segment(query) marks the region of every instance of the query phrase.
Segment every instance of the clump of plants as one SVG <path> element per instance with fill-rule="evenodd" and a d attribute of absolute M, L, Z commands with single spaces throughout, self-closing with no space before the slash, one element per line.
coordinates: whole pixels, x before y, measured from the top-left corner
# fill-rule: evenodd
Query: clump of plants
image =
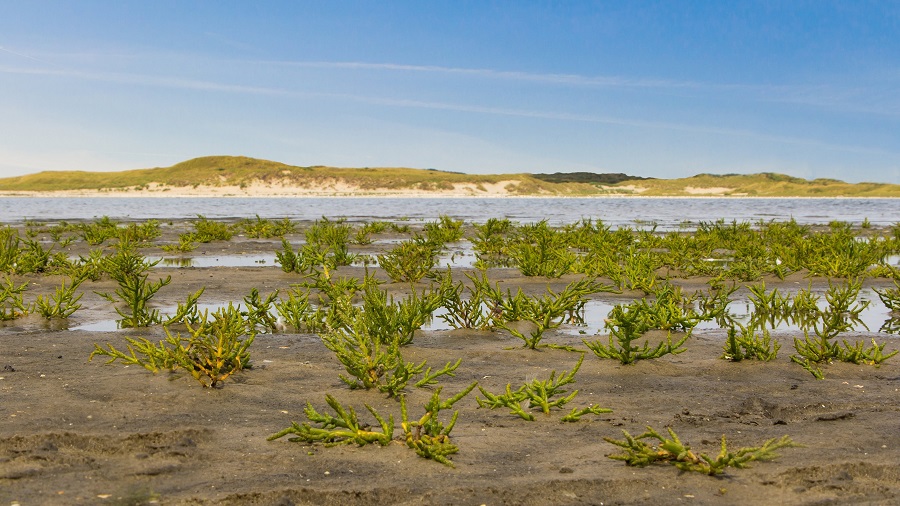
<path fill-rule="evenodd" d="M 390 443 L 393 437 L 394 423 L 392 415 L 386 420 L 373 408 L 367 404 L 365 406 L 381 427 L 381 431 L 371 430 L 371 425 L 360 422 L 358 416 L 353 408 L 344 408 L 332 395 L 326 395 L 326 402 L 336 414 L 319 413 L 308 401 L 305 409 L 305 413 L 309 421 L 301 424 L 293 421 L 290 427 L 268 437 L 268 442 L 289 435 L 293 435 L 288 440 L 292 442 L 315 443 L 322 442 L 326 447 L 346 444 L 354 444 L 361 446 L 368 444 L 378 444 L 384 446 Z"/>
<path fill-rule="evenodd" d="M 892 312 L 900 312 L 900 284 L 897 280 L 893 280 L 894 287 L 881 290 L 877 289 L 874 290 L 886 308 Z"/>
<path fill-rule="evenodd" d="M 607 345 L 600 340 L 591 341 L 581 340 L 599 358 L 619 360 L 623 364 L 631 364 L 639 360 L 658 358 L 670 354 L 679 354 L 686 350 L 683 346 L 688 339 L 697 320 L 695 316 L 686 317 L 670 311 L 670 301 L 663 304 L 651 304 L 642 299 L 627 305 L 617 305 L 610 312 L 607 318 L 606 326 L 610 333 Z M 649 340 L 645 340 L 641 347 L 635 343 L 650 330 L 668 327 L 666 338 L 653 346 L 649 344 Z M 673 341 L 671 332 L 673 328 L 679 329 L 690 326 L 680 339 Z"/>
<path fill-rule="evenodd" d="M 276 237 L 282 237 L 296 232 L 297 227 L 296 223 L 287 218 L 277 221 L 266 219 L 256 215 L 256 219 L 247 219 L 243 220 L 238 224 L 248 238 L 261 238 L 266 239 Z"/>
<path fill-rule="evenodd" d="M 431 274 L 436 263 L 438 250 L 434 244 L 419 237 L 414 239 L 402 242 L 388 252 L 377 256 L 378 265 L 383 269 L 394 282 L 405 282 L 414 283 Z"/>
<path fill-rule="evenodd" d="M 507 250 L 510 258 L 524 276 L 543 276 L 553 278 L 557 278 L 571 271 L 577 260 L 577 256 L 570 250 L 564 233 L 551 229 L 545 220 L 536 224 L 523 226 L 518 229 L 519 236 L 509 246 Z"/>
<path fill-rule="evenodd" d="M 105 348 L 95 343 L 95 348 L 89 357 L 90 361 L 96 356 L 111 357 L 105 364 L 111 364 L 117 360 L 125 365 L 138 365 L 154 373 L 164 370 L 184 370 L 205 387 L 213 388 L 232 375 L 250 367 L 249 347 L 254 342 L 255 334 L 248 326 L 239 309 L 230 304 L 227 308 L 222 308 L 215 312 L 210 320 L 208 312 L 204 312 L 196 326 L 185 322 L 188 332 L 187 336 L 172 332 L 166 327 L 166 338 L 157 344 L 145 338 L 126 338 L 126 351 L 117 349 L 108 342 Z"/>
<path fill-rule="evenodd" d="M 776 358 L 781 345 L 777 341 L 773 341 L 768 330 L 764 328 L 759 329 L 753 326 L 747 326 L 734 322 L 727 330 L 727 338 L 724 347 L 723 359 L 736 362 L 746 359 L 754 359 L 762 361 L 769 361 Z"/>
<path fill-rule="evenodd" d="M 310 276 L 310 280 L 299 284 L 290 290 L 287 298 L 274 303 L 274 307 L 283 319 L 284 323 L 298 330 L 309 332 L 322 332 L 344 327 L 361 315 L 362 309 L 355 305 L 360 290 L 376 290 L 379 282 L 367 272 L 362 280 L 352 277 L 334 277 L 332 271 L 325 269 Z"/>
<path fill-rule="evenodd" d="M 828 304 L 826 309 L 820 310 L 812 323 L 814 338 L 805 328 L 803 339 L 795 338 L 794 343 L 796 354 L 791 356 L 791 360 L 798 364 L 818 379 L 824 379 L 824 372 L 821 367 L 836 360 L 857 364 L 867 364 L 877 366 L 896 355 L 900 349 L 885 354 L 886 343 L 878 344 L 873 338 L 870 346 L 860 341 L 851 343 L 845 339 L 840 342 L 836 341 L 837 335 L 852 329 L 854 324 L 861 322 L 859 316 L 870 301 L 858 302 L 857 297 L 862 285 L 859 280 L 850 280 L 845 283 L 836 285 L 829 282 L 829 289 L 824 296 Z"/>
<path fill-rule="evenodd" d="M 862 281 L 857 278 L 847 280 L 843 283 L 838 284 L 832 283 L 829 279 L 829 288 L 824 295 L 827 305 L 825 313 L 829 313 L 843 316 L 846 323 L 846 329 L 849 330 L 854 323 L 861 323 L 860 314 L 869 306 L 870 300 L 859 301 L 859 296 L 862 286 Z"/>
<path fill-rule="evenodd" d="M 545 331 L 559 327 L 567 315 L 572 315 L 582 309 L 587 300 L 585 296 L 603 291 L 611 291 L 612 287 L 607 287 L 587 278 L 569 284 L 561 292 L 556 293 L 548 288 L 548 294 L 542 297 L 532 297 L 525 294 L 520 288 L 515 295 L 510 294 L 499 301 L 498 307 L 501 312 L 501 318 L 497 325 L 523 341 L 523 346 L 530 349 L 537 349 Z M 516 321 L 527 321 L 533 326 L 527 334 L 511 323 Z"/>
<path fill-rule="evenodd" d="M 316 306 L 310 299 L 310 289 L 302 289 L 298 287 L 290 290 L 287 295 L 286 299 L 282 298 L 274 303 L 274 307 L 286 325 L 296 330 L 308 332 L 316 332 L 325 330 L 325 318 L 326 314 L 324 310 Z"/>
<path fill-rule="evenodd" d="M 63 281 L 53 295 L 46 296 L 42 295 L 38 295 L 34 303 L 34 310 L 43 317 L 47 319 L 66 319 L 81 307 L 79 301 L 84 293 L 75 293 L 83 281 L 83 279 L 76 278 L 70 280 L 70 282 Z"/>
<path fill-rule="evenodd" d="M 503 328 L 524 341 L 524 346 L 534 349 L 538 347 L 544 332 L 559 326 L 564 322 L 578 321 L 588 295 L 604 291 L 611 291 L 612 288 L 587 278 L 570 283 L 558 294 L 549 288 L 544 296 L 529 296 L 520 289 L 514 294 L 508 289 L 505 294 L 495 282 L 493 286 L 483 270 L 480 274 L 466 273 L 473 286 L 467 288 L 463 282 L 454 282 L 449 268 L 439 279 L 442 307 L 447 310 L 440 317 L 454 328 L 474 328 L 478 329 Z M 512 322 L 529 322 L 533 327 L 526 332 Z M 463 296 L 467 290 L 468 297 Z"/>
<path fill-rule="evenodd" d="M 188 324 L 197 325 L 201 320 L 203 315 L 199 312 L 198 305 L 199 298 L 205 290 L 205 287 L 192 294 L 189 294 L 185 301 L 178 303 L 174 314 L 168 316 L 163 323 L 164 325 L 183 324 Z"/>
<path fill-rule="evenodd" d="M 765 282 L 748 287 L 750 294 L 747 298 L 753 306 L 753 310 L 754 314 L 767 316 L 772 315 L 779 317 L 785 317 L 791 313 L 792 305 L 792 299 L 785 294 L 783 294 L 776 288 L 767 292 Z"/>
<path fill-rule="evenodd" d="M 463 224 L 463 220 L 457 220 L 445 215 L 441 215 L 437 222 L 429 222 L 424 225 L 423 231 L 425 235 L 425 239 L 430 243 L 442 247 L 444 244 L 458 241 L 463 238 L 463 232 L 462 228 Z"/>
<path fill-rule="evenodd" d="M 327 272 L 335 269 L 340 266 L 350 265 L 359 257 L 355 254 L 350 252 L 349 245 L 351 227 L 342 221 L 332 221 L 324 218 L 315 222 L 305 233 L 306 242 L 296 253 L 289 241 L 282 236 L 282 251 L 276 253 L 276 263 L 280 264 L 283 271 L 310 275 L 314 275 L 318 272 Z"/>
<path fill-rule="evenodd" d="M 680 287 L 669 284 L 659 286 L 653 291 L 654 299 L 649 302 L 645 297 L 634 303 L 639 307 L 638 312 L 644 314 L 645 323 L 648 329 L 670 330 L 684 332 L 689 332 L 706 316 L 698 313 L 693 306 L 699 295 L 695 293 L 689 296 L 685 295 Z"/>
<path fill-rule="evenodd" d="M 266 439 L 270 441 L 289 435 L 289 441 L 312 444 L 321 443 L 327 447 L 349 444 L 355 444 L 359 446 L 374 444 L 385 446 L 392 442 L 395 426 L 393 416 L 384 417 L 368 404 L 364 405 L 378 423 L 380 431 L 361 421 L 353 407 L 345 408 L 332 395 L 325 395 L 326 402 L 335 414 L 320 413 L 308 402 L 304 412 L 309 422 L 298 423 L 294 421 L 290 426 Z M 450 456 L 458 452 L 458 447 L 450 441 L 450 433 L 454 427 L 460 413 L 456 410 L 446 425 L 439 417 L 441 411 L 451 409 L 454 404 L 470 393 L 477 383 L 473 383 L 455 395 L 445 400 L 440 399 L 441 388 L 436 389 L 429 400 L 424 406 L 425 413 L 417 420 L 410 420 L 405 396 L 400 396 L 402 419 L 401 425 L 404 442 L 420 456 L 453 467 Z"/>
<path fill-rule="evenodd" d="M 370 332 L 367 327 L 361 322 L 348 329 L 335 329 L 321 336 L 325 346 L 334 353 L 350 376 L 339 375 L 340 379 L 351 388 L 376 389 L 393 396 L 405 387 L 411 377 L 424 369 L 424 364 L 419 365 L 403 360 L 397 341 L 384 343 Z"/>
<path fill-rule="evenodd" d="M 50 237 L 52 241 L 62 247 L 66 247 L 78 239 L 74 233 L 78 231 L 78 227 L 65 221 L 61 221 L 52 226 L 48 226 L 38 223 L 26 221 L 25 224 L 27 227 L 26 234 L 30 237 L 36 237 L 40 233 L 47 233 Z"/>
<path fill-rule="evenodd" d="M 194 242 L 207 243 L 214 241 L 230 241 L 234 235 L 234 231 L 233 227 L 223 222 L 210 220 L 202 215 L 198 215 L 196 220 L 192 222 L 195 231 L 191 234 L 191 238 Z"/>
<path fill-rule="evenodd" d="M 363 318 L 357 318 L 347 326 L 333 329 L 325 333 L 322 337 L 325 346 L 334 353 L 344 367 L 349 376 L 339 375 L 340 379 L 351 388 L 375 389 L 392 397 L 398 395 L 416 376 L 425 375 L 415 383 L 417 387 L 433 384 L 437 378 L 443 375 L 452 376 L 462 361 L 449 362 L 439 370 L 426 369 L 426 361 L 417 364 L 403 360 L 398 336 L 386 339 Z"/>
<path fill-rule="evenodd" d="M 850 224 L 842 222 L 831 222 L 829 232 L 810 235 L 806 240 L 798 243 L 798 257 L 809 271 L 811 275 L 833 278 L 857 278 L 866 275 L 868 270 L 874 265 L 882 264 L 888 250 L 888 243 L 876 237 L 866 241 L 859 241 Z"/>
<path fill-rule="evenodd" d="M 896 355 L 900 350 L 885 353 L 886 343 L 878 344 L 873 338 L 869 347 L 860 340 L 852 344 L 846 340 L 839 342 L 835 340 L 843 324 L 830 319 L 815 325 L 814 330 L 815 336 L 810 336 L 809 332 L 805 329 L 803 339 L 795 338 L 794 343 L 796 354 L 790 357 L 793 362 L 798 364 L 818 379 L 824 379 L 825 375 L 821 367 L 836 360 L 858 364 L 865 364 L 877 366 Z"/>
<path fill-rule="evenodd" d="M 189 234 L 183 234 L 179 236 L 179 242 L 172 244 L 164 244 L 159 247 L 164 251 L 170 253 L 188 253 L 196 249 L 197 245 L 194 241 L 193 234 L 187 233 Z"/>
<path fill-rule="evenodd" d="M 419 329 L 430 319 L 432 314 L 441 304 L 440 292 L 427 290 L 419 292 L 413 288 L 409 295 L 398 300 L 378 287 L 378 281 L 367 272 L 362 281 L 352 277 L 336 279 L 324 273 L 315 277 L 313 282 L 297 286 L 288 293 L 288 299 L 273 304 L 288 324 L 296 328 L 313 332 L 340 329 L 351 329 L 355 320 L 361 320 L 375 337 L 386 343 L 396 339 L 402 347 L 413 341 L 415 331 Z"/>
<path fill-rule="evenodd" d="M 636 290 L 642 291 L 646 294 L 653 293 L 661 279 L 657 271 L 662 265 L 659 255 L 655 254 L 650 251 L 632 246 L 622 253 L 621 271 L 614 275 L 618 280 L 621 289 Z"/>
<path fill-rule="evenodd" d="M 0 321 L 14 320 L 35 313 L 48 320 L 67 319 L 82 306 L 79 301 L 84 294 L 76 292 L 85 279 L 78 277 L 71 278 L 67 281 L 63 280 L 52 295 L 38 294 L 32 303 L 26 303 L 23 295 L 27 288 L 27 282 L 17 286 L 8 276 L 0 286 Z"/>
<path fill-rule="evenodd" d="M 811 287 L 799 290 L 794 296 L 791 302 L 791 311 L 790 316 L 794 321 L 802 326 L 809 326 L 810 322 L 815 320 L 818 316 L 820 312 L 818 304 L 821 297 L 813 292 Z"/>
<path fill-rule="evenodd" d="M 346 244 L 349 240 L 352 227 L 343 218 L 332 220 L 326 217 L 320 219 L 315 221 L 305 232 L 306 241 L 309 243 L 327 246 L 333 246 L 342 244 Z"/>
<path fill-rule="evenodd" d="M 79 255 L 78 259 L 71 262 L 68 271 L 71 276 L 86 279 L 84 280 L 96 281 L 100 280 L 106 272 L 107 262 L 107 258 L 104 254 L 103 250 L 98 248 L 90 250 L 87 255 Z"/>
<path fill-rule="evenodd" d="M 146 243 L 160 236 L 159 223 L 156 219 L 143 222 L 124 225 L 105 216 L 92 222 L 81 224 L 75 227 L 79 232 L 82 239 L 89 244 L 95 246 L 100 245 L 111 239 L 133 243 Z M 58 236 L 59 231 L 55 231 L 54 235 Z M 63 231 L 69 227 L 61 227 Z"/>
<path fill-rule="evenodd" d="M 703 294 L 697 294 L 697 304 L 700 311 L 699 316 L 700 320 L 707 321 L 714 321 L 722 327 L 727 327 L 733 322 L 734 318 L 729 311 L 728 307 L 731 302 L 730 296 L 737 290 L 736 284 L 727 286 L 713 282 L 707 292 Z"/>
<path fill-rule="evenodd" d="M 259 293 L 258 289 L 252 288 L 250 292 L 243 300 L 246 309 L 242 311 L 242 315 L 245 319 L 249 329 L 264 332 L 271 332 L 275 330 L 277 326 L 277 319 L 274 314 L 273 309 L 278 295 L 278 291 L 273 292 L 264 298 Z"/>
<path fill-rule="evenodd" d="M 168 285 L 171 281 L 171 275 L 153 282 L 149 281 L 149 269 L 160 261 L 151 262 L 127 245 L 120 245 L 117 254 L 107 257 L 105 265 L 107 271 L 114 280 L 118 282 L 119 286 L 113 293 L 103 293 L 97 292 L 97 294 L 116 305 L 115 310 L 120 315 L 119 326 L 123 328 L 151 326 L 163 322 L 159 310 L 150 308 L 150 301 L 162 287 Z"/>
<path fill-rule="evenodd" d="M 493 267 L 509 267 L 513 261 L 509 256 L 510 234 L 515 228 L 511 221 L 507 219 L 490 218 L 483 224 L 474 224 L 474 234 L 469 237 L 477 258 L 476 267 L 482 269 Z"/>
<path fill-rule="evenodd" d="M 131 223 L 124 227 L 120 227 L 117 237 L 120 242 L 127 242 L 146 245 L 161 235 L 160 226 L 158 220 L 151 219 L 143 222 L 135 223 Z"/>
<path fill-rule="evenodd" d="M 452 270 L 448 268 L 439 278 L 439 290 L 441 305 L 446 311 L 439 317 L 453 328 L 482 329 L 493 328 L 496 316 L 500 314 L 501 310 L 498 300 L 502 298 L 502 294 L 498 288 L 492 288 L 489 281 L 482 270 L 480 277 L 470 273 L 465 274 L 474 285 L 469 289 L 462 281 L 454 282 L 452 275 Z M 468 292 L 468 296 L 464 297 L 464 292 Z"/>
<path fill-rule="evenodd" d="M 703 453 L 695 454 L 690 447 L 682 442 L 672 428 L 668 428 L 668 438 L 648 426 L 646 432 L 635 437 L 623 430 L 625 439 L 620 441 L 605 437 L 606 441 L 621 448 L 622 453 L 608 455 L 611 459 L 624 461 L 628 466 L 644 467 L 657 463 L 673 465 L 683 471 L 697 472 L 711 476 L 721 475 L 729 466 L 738 469 L 749 467 L 751 462 L 772 460 L 778 457 L 777 450 L 800 446 L 787 436 L 771 439 L 758 446 L 741 448 L 735 451 L 728 451 L 725 435 L 722 436 L 720 452 L 714 457 Z"/>
<path fill-rule="evenodd" d="M 102 244 L 103 242 L 116 236 L 116 231 L 118 227 L 118 223 L 112 220 L 107 215 L 90 223 L 81 224 L 80 229 L 82 239 L 89 244 L 94 246 Z"/>
<path fill-rule="evenodd" d="M 8 276 L 0 286 L 0 321 L 14 320 L 27 314 L 29 309 L 24 302 L 22 293 L 23 294 L 27 287 L 27 282 L 20 285 L 15 284 Z"/>
<path fill-rule="evenodd" d="M 414 421 L 409 420 L 405 396 L 400 397 L 402 420 L 401 424 L 407 446 L 412 449 L 420 456 L 427 459 L 433 460 L 454 468 L 453 463 L 449 460 L 449 456 L 458 452 L 458 448 L 450 439 L 450 433 L 454 427 L 458 418 L 459 411 L 455 411 L 446 425 L 439 418 L 440 411 L 451 409 L 453 405 L 471 392 L 478 383 L 474 382 L 459 393 L 441 402 L 440 396 L 441 388 L 436 389 L 424 407 L 425 412 L 422 417 Z"/>
<path fill-rule="evenodd" d="M 415 331 L 421 328 L 431 317 L 433 313 L 441 304 L 441 293 L 434 291 L 424 291 L 420 294 L 414 288 L 409 295 L 397 301 L 385 291 L 380 289 L 373 283 L 368 283 L 364 286 L 361 313 L 357 316 L 365 321 L 371 331 L 383 342 L 389 342 L 397 338 L 399 345 L 404 346 L 412 343 Z"/>
<path fill-rule="evenodd" d="M 557 378 L 556 371 L 552 371 L 550 377 L 544 381 L 536 379 L 524 384 L 516 390 L 512 390 L 512 385 L 508 383 L 504 394 L 493 394 L 487 391 L 479 385 L 479 389 L 484 398 L 476 398 L 479 407 L 486 407 L 492 409 L 503 407 L 510 409 L 510 413 L 529 421 L 535 421 L 534 415 L 525 409 L 537 408 L 542 414 L 549 415 L 552 409 L 561 408 L 573 400 L 579 391 L 575 390 L 567 394 L 568 390 L 562 387 L 575 383 L 575 376 L 583 361 L 583 353 L 578 362 L 572 370 L 561 374 Z M 577 421 L 586 414 L 601 414 L 613 411 L 593 404 L 584 408 L 574 408 L 569 414 L 562 417 L 562 421 L 567 422 Z M 521 404 L 528 401 L 527 408 Z"/>
<path fill-rule="evenodd" d="M 65 254 L 53 251 L 53 246 L 46 248 L 36 239 L 20 237 L 18 231 L 9 227 L 0 228 L 0 271 L 12 274 L 24 274 L 35 273 L 39 274 L 64 271 L 70 266 Z"/>
<path fill-rule="evenodd" d="M 364 223 L 356 230 L 353 239 L 350 241 L 354 244 L 363 245 L 371 244 L 373 241 L 371 237 L 372 234 L 379 234 L 388 229 L 389 225 L 387 222 L 377 220 Z"/>

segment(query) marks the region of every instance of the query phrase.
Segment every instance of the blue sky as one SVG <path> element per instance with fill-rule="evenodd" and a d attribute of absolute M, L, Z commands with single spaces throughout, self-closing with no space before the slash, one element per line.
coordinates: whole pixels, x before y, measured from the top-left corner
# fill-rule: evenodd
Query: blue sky
<path fill-rule="evenodd" d="M 402 166 L 482 173 L 589 171 L 672 178 L 704 173 L 780 172 L 802 177 L 900 183 L 900 3 L 888 1 L 682 1 L 548 2 L 526 1 L 309 1 L 0 1 L 0 177 L 50 170 L 120 170 L 166 166 L 201 155 L 249 155 L 295 165 Z"/>

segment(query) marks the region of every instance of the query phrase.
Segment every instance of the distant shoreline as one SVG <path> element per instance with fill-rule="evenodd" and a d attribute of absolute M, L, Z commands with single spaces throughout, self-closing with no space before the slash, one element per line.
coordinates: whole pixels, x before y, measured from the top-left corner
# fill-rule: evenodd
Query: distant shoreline
<path fill-rule="evenodd" d="M 778 173 L 736 174 L 719 175 L 704 173 L 685 178 L 667 179 L 647 178 L 618 173 L 490 174 L 477 175 L 412 168 L 339 168 L 319 166 L 299 167 L 261 159 L 227 156 L 211 156 L 192 159 L 169 167 L 129 170 L 110 173 L 79 171 L 47 171 L 30 175 L 0 179 L 0 197 L 135 197 L 326 198 L 522 198 L 560 197 L 573 198 L 618 198 L 641 197 L 684 198 L 900 198 L 900 185 L 885 183 L 847 183 L 834 179 L 804 179 Z"/>
<path fill-rule="evenodd" d="M 527 195 L 505 194 L 478 195 L 435 192 L 357 193 L 298 193 L 294 194 L 282 193 L 267 194 L 261 193 L 187 193 L 131 191 L 62 191 L 46 192 L 0 191 L 0 198 L 157 198 L 161 199 L 184 198 L 224 198 L 229 199 L 252 198 L 280 199 L 303 198 L 368 198 L 385 199 L 398 198 L 421 199 L 605 199 L 682 199 L 686 200 L 707 199 L 754 199 L 759 200 L 782 199 L 813 199 L 830 200 L 853 199 L 900 199 L 900 197 L 879 196 L 774 196 L 732 195 L 711 194 L 705 195 L 650 195 L 628 194 L 584 195 Z"/>

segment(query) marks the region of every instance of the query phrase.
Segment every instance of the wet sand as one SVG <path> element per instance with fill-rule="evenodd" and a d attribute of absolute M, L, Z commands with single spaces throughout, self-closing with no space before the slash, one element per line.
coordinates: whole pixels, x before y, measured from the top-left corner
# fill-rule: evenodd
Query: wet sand
<path fill-rule="evenodd" d="M 259 334 L 250 349 L 254 367 L 225 382 L 223 388 L 205 389 L 189 376 L 154 374 L 135 366 L 104 365 L 101 356 L 87 362 L 95 343 L 124 345 L 126 335 L 162 339 L 162 328 L 100 332 L 52 328 L 35 316 L 0 326 L 0 504 L 300 504 L 511 504 L 805 504 L 838 503 L 895 504 L 900 498 L 900 360 L 893 358 L 879 368 L 848 364 L 827 365 L 827 379 L 818 380 L 789 360 L 796 331 L 773 335 L 783 346 L 776 361 L 731 363 L 721 359 L 724 330 L 696 331 L 682 354 L 625 366 L 587 353 L 574 385 L 580 392 L 570 406 L 598 404 L 614 412 L 587 416 L 577 423 L 560 423 L 561 411 L 529 423 L 503 409 L 478 408 L 477 389 L 456 405 L 461 415 L 450 437 L 460 447 L 452 468 L 419 457 L 398 439 L 386 447 L 328 447 L 265 439 L 294 422 L 306 421 L 303 410 L 307 402 L 326 412 L 326 393 L 355 408 L 363 420 L 375 424 L 364 403 L 397 420 L 399 435 L 400 403 L 374 391 L 350 390 L 338 379 L 344 368 L 316 335 L 293 333 Z M 418 333 L 403 358 L 436 366 L 462 358 L 456 377 L 441 379 L 444 397 L 475 381 L 491 392 L 573 368 L 580 355 L 558 349 L 528 350 L 506 332 L 443 330 Z M 696 451 L 717 455 L 722 434 L 735 449 L 786 435 L 805 447 L 781 449 L 779 459 L 711 477 L 662 465 L 636 469 L 606 456 L 617 449 L 602 438 L 621 438 L 623 429 L 637 435 L 648 425 L 661 431 L 670 426 Z M 155 268 L 153 278 L 173 275 L 154 301 L 160 307 L 173 306 L 203 286 L 202 303 L 240 302 L 251 290 L 285 292 L 301 278 L 271 265 L 259 267 Z M 94 292 L 111 292 L 116 284 L 104 280 L 83 285 L 83 307 L 67 322 L 70 327 L 116 317 L 112 305 Z M 201 245 L 195 255 L 271 253 L 281 248 L 277 240 L 237 239 Z M 569 279 L 521 278 L 514 270 L 498 269 L 488 273 L 508 286 L 524 285 L 531 291 L 563 287 Z M 62 277 L 16 277 L 30 283 L 25 299 L 52 292 Z M 417 418 L 433 390 L 408 387 L 410 415 Z M 544 342 L 582 346 L 579 336 L 549 331 Z M 891 350 L 899 347 L 894 337 L 876 334 Z M 875 337 L 875 332 L 848 334 L 851 340 Z M 343 268 L 338 274 L 361 274 L 362 268 Z M 867 285 L 890 286 L 889 280 L 868 280 Z M 385 284 L 399 294 L 406 286 Z M 676 283 L 701 284 L 701 279 Z M 144 254 L 161 254 L 150 247 Z"/>

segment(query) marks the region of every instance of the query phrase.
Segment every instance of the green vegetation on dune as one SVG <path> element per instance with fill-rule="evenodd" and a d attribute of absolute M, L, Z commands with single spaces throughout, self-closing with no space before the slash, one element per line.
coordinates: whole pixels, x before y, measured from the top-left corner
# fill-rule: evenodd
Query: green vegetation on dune
<path fill-rule="evenodd" d="M 164 186 L 179 187 L 203 185 L 238 185 L 247 183 L 255 178 L 265 178 L 288 171 L 292 173 L 308 169 L 275 162 L 244 157 L 216 156 L 192 159 L 166 168 L 141 169 L 116 172 L 62 171 L 47 171 L 35 174 L 11 178 L 0 179 L 0 189 L 11 191 L 45 191 L 122 189 L 142 187 L 152 184 Z"/>
<path fill-rule="evenodd" d="M 598 195 L 688 196 L 719 195 L 748 196 L 849 196 L 900 197 L 900 185 L 873 183 L 852 184 L 832 179 L 807 180 L 780 174 L 723 175 L 703 174 L 681 179 L 657 179 L 619 174 L 567 173 L 541 174 L 503 174 L 481 175 L 425 169 L 399 168 L 339 168 L 320 166 L 303 167 L 247 157 L 211 156 L 192 159 L 169 167 L 132 170 L 118 172 L 50 171 L 18 177 L 0 179 L 0 191 L 14 192 L 93 191 L 123 191 L 152 188 L 161 191 L 177 188 L 222 187 L 246 187 L 257 184 L 288 188 L 312 189 L 325 193 L 388 193 L 396 191 L 420 191 L 424 193 L 437 193 L 464 188 L 472 195 L 485 194 L 585 196 Z"/>
<path fill-rule="evenodd" d="M 714 195 L 787 197 L 791 196 L 812 197 L 830 197 L 843 196 L 866 197 L 900 197 L 900 185 L 867 182 L 854 184 L 832 179 L 820 179 L 808 180 L 777 173 L 760 173 L 747 175 L 731 174 L 722 175 L 706 174 L 699 174 L 693 177 L 676 179 L 655 179 L 623 182 L 615 186 L 630 185 L 643 189 L 639 194 L 649 196 L 707 195 Z"/>
<path fill-rule="evenodd" d="M 295 186 L 300 188 L 333 187 L 340 184 L 366 192 L 406 190 L 419 190 L 431 193 L 454 189 L 454 185 L 469 185 L 475 193 L 487 192 L 485 185 L 502 184 L 505 191 L 512 194 L 547 194 L 582 195 L 594 193 L 594 187 L 586 184 L 560 184 L 543 182 L 527 174 L 505 175 L 474 175 L 425 169 L 397 168 L 337 168 L 320 166 L 302 167 L 246 157 L 215 156 L 192 159 L 170 167 L 113 172 L 51 171 L 0 180 L 0 191 L 124 190 L 145 188 L 150 186 L 163 187 L 233 186 L 242 187 L 259 183 L 288 187 Z"/>
<path fill-rule="evenodd" d="M 543 181 L 558 183 L 567 183 L 572 182 L 611 185 L 627 181 L 635 181 L 651 179 L 637 176 L 632 176 L 622 173 L 603 173 L 581 172 L 575 172 L 565 173 L 558 172 L 551 174 L 532 174 L 536 178 Z"/>

